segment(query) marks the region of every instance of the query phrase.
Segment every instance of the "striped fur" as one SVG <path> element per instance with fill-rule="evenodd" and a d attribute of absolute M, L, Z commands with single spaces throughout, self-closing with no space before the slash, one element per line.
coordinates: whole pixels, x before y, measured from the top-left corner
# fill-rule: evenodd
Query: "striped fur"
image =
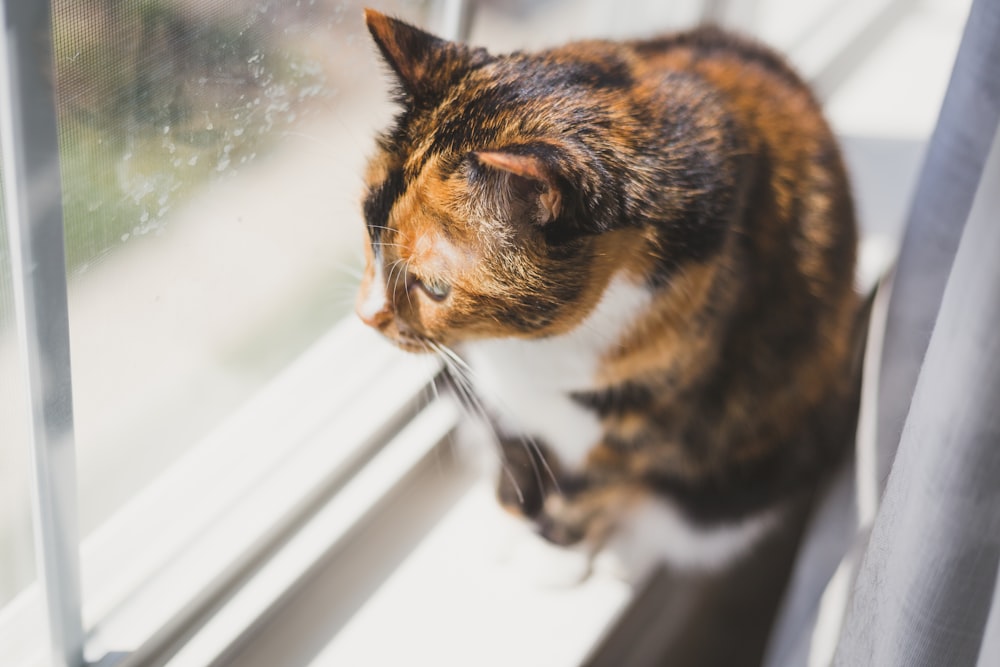
<path fill-rule="evenodd" d="M 709 27 L 636 42 L 586 41 L 540 52 L 502 55 L 439 39 L 370 10 L 367 25 L 394 75 L 401 111 L 369 162 L 363 208 L 369 231 L 368 264 L 359 299 L 361 318 L 407 350 L 463 348 L 473 366 L 473 381 L 502 440 L 509 473 L 501 478 L 500 501 L 536 521 L 541 533 L 556 543 L 604 542 L 632 509 L 659 497 L 700 531 L 739 524 L 811 493 L 845 450 L 853 430 L 855 380 L 850 361 L 858 301 L 852 286 L 856 239 L 852 202 L 837 146 L 812 94 L 780 57 L 754 42 Z M 638 295 L 633 308 L 598 305 L 623 293 Z"/>

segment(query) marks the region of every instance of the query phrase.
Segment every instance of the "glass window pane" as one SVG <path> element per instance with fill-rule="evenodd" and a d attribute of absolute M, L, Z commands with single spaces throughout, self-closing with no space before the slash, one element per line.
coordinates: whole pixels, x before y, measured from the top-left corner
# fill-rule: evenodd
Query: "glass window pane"
<path fill-rule="evenodd" d="M 100 0 L 57 0 L 54 4 L 54 43 L 64 198 L 82 537 L 86 536 L 273 377 L 350 308 L 362 230 L 357 211 L 364 155 L 372 146 L 372 132 L 393 113 L 362 20 L 363 3 L 316 0 L 180 2 Z M 414 18 L 422 3 L 397 1 L 385 10 Z"/>

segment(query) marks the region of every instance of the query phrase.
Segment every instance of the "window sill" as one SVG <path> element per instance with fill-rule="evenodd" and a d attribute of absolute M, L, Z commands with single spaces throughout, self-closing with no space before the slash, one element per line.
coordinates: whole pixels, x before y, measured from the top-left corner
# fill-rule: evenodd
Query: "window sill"
<path fill-rule="evenodd" d="M 196 638 L 169 666 L 208 665 L 268 666 L 433 664 L 438 665 L 544 665 L 548 667 L 574 667 L 582 664 L 599 646 L 634 599 L 638 589 L 609 574 L 599 571 L 577 586 L 546 587 L 527 581 L 523 573 L 498 556 L 496 532 L 502 525 L 490 485 L 459 462 L 430 455 L 406 487 L 351 539 L 350 549 L 319 556 L 307 583 L 299 579 L 292 595 L 271 606 L 272 615 L 257 614 L 262 623 L 235 622 L 242 634 L 226 634 L 221 625 Z M 236 620 L 247 605 L 239 596 L 221 613 Z"/>
<path fill-rule="evenodd" d="M 546 587 L 526 580 L 523 573 L 497 558 L 495 531 L 499 523 L 491 490 L 485 483 L 473 486 L 403 564 L 326 646 L 316 661 L 323 664 L 370 665 L 415 664 L 504 666 L 511 665 L 543 665 L 551 667 L 575 667 L 582 664 L 606 636 L 633 598 L 633 586 L 599 571 L 576 586 Z M 392 628 L 392 642 L 383 641 L 387 628 Z"/>

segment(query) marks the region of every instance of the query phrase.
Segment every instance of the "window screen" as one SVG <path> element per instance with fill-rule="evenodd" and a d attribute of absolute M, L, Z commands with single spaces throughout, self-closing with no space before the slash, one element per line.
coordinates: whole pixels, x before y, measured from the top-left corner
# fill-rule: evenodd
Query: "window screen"
<path fill-rule="evenodd" d="M 60 0 L 53 3 L 53 35 L 64 210 L 81 535 L 83 540 L 250 398 L 350 308 L 360 255 L 362 226 L 357 213 L 361 167 L 373 133 L 392 113 L 362 19 L 362 3 L 325 1 Z M 0 281 L 0 350 L 5 371 L 0 378 L 0 476 L 0 536 L 4 561 L 0 576 L 0 604 L 29 583 L 32 570 L 28 536 L 27 452 L 16 417 L 24 412 L 7 398 L 16 387 L 6 370 L 13 345 L 6 263 Z M 419 21 L 420 3 L 396 1 L 384 9 Z"/>

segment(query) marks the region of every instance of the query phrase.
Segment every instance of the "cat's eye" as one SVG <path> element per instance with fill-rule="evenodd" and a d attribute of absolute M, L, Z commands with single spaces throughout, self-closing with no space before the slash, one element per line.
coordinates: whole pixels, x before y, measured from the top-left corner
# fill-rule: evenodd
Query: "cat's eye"
<path fill-rule="evenodd" d="M 410 285 L 418 287 L 423 291 L 431 298 L 436 301 L 443 301 L 449 294 L 451 290 L 451 285 L 440 279 L 429 278 L 427 279 L 421 279 L 411 275 L 410 280 Z"/>

